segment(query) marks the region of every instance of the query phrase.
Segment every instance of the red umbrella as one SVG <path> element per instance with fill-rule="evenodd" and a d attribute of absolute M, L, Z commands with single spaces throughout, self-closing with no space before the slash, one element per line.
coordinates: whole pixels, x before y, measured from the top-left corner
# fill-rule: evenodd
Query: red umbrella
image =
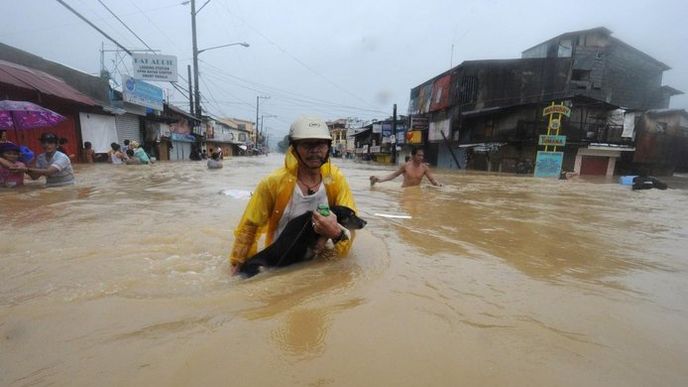
<path fill-rule="evenodd" d="M 21 130 L 42 127 L 49 127 L 54 126 L 65 120 L 65 117 L 57 113 L 33 103 L 26 101 L 1 100 L 0 103 L 0 129 L 14 129 L 18 139 L 18 131 Z"/>

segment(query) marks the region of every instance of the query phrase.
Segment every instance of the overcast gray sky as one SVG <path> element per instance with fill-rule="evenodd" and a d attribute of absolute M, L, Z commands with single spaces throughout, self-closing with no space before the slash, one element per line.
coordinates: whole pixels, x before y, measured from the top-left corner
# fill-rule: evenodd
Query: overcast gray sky
<path fill-rule="evenodd" d="M 277 136 L 283 135 L 291 121 L 300 114 L 313 113 L 328 119 L 358 117 L 363 119 L 384 118 L 392 114 L 392 103 L 397 103 L 400 114 L 407 112 L 409 89 L 465 60 L 519 58 L 522 50 L 565 32 L 602 26 L 609 28 L 617 38 L 667 64 L 673 69 L 664 73 L 664 84 L 688 92 L 688 26 L 688 2 L 684 0 L 627 1 L 582 0 L 567 2 L 537 1 L 472 1 L 430 0 L 426 1 L 228 0 L 211 0 L 197 17 L 199 49 L 235 42 L 248 41 L 250 48 L 237 46 L 205 52 L 200 55 L 201 87 L 205 108 L 213 114 L 255 120 L 256 95 L 270 95 L 270 100 L 261 100 L 261 114 L 273 114 L 279 117 L 266 119 L 264 124 Z M 115 46 L 54 0 L 1 0 L 4 21 L 0 25 L 0 41 L 43 57 L 94 74 L 99 73 L 101 41 L 110 49 Z M 180 73 L 186 78 L 186 65 L 191 62 L 190 8 L 179 0 L 101 0 L 150 46 L 165 54 L 178 56 Z M 96 0 L 64 0 L 128 48 L 145 47 Z M 172 102 L 186 108 L 189 104 L 168 84 L 158 84 L 170 90 Z M 688 108 L 688 96 L 673 97 L 672 107 Z M 106 55 L 106 68 L 113 70 L 114 53 Z M 132 60 L 126 59 L 123 64 L 130 69 Z M 197 0 L 197 8 L 206 1 Z"/>

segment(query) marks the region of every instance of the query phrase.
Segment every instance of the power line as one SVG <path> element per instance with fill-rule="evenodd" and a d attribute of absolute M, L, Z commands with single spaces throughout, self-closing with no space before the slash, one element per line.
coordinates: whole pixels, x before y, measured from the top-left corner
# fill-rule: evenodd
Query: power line
<path fill-rule="evenodd" d="M 305 104 L 326 106 L 334 108 L 340 108 L 348 110 L 365 111 L 375 113 L 387 114 L 387 112 L 375 109 L 371 109 L 335 103 L 310 97 L 305 96 L 295 93 L 256 82 L 243 79 L 239 77 L 226 73 L 219 68 L 201 60 L 205 64 L 213 68 L 218 73 L 217 77 L 224 76 L 226 81 L 231 83 L 236 86 L 240 87 L 260 93 L 264 93 L 274 95 L 275 91 L 279 94 L 284 94 L 284 98 L 290 100 L 301 102 Z M 254 84 L 266 88 L 264 89 L 256 88 L 234 83 L 226 78 L 229 78 L 250 84 Z"/>
<path fill-rule="evenodd" d="M 257 29 L 247 22 L 242 18 L 234 14 L 230 11 L 228 6 L 223 2 L 221 3 L 228 14 L 238 19 L 243 23 L 253 30 L 263 38 L 269 43 L 288 56 L 305 68 L 340 90 L 360 101 L 365 104 L 369 104 L 369 102 L 364 100 L 336 83 L 314 69 L 308 65 L 300 59 L 273 41 Z"/>
<path fill-rule="evenodd" d="M 218 110 L 221 114 L 226 115 L 222 108 L 215 102 L 215 98 L 210 89 L 203 78 L 201 78 L 201 83 L 202 81 L 210 97 L 208 100 L 208 101 L 213 103 L 213 104 Z"/>
<path fill-rule="evenodd" d="M 149 50 L 154 51 L 150 46 L 131 29 L 128 25 L 109 8 L 102 0 L 98 0 L 99 3 L 113 16 L 131 33 L 142 43 L 146 46 Z"/>
<path fill-rule="evenodd" d="M 97 1 L 114 17 L 132 34 L 145 46 L 151 51 L 154 52 L 155 50 L 149 45 L 137 34 L 116 14 L 101 0 Z M 188 90 L 174 82 L 168 82 L 188 100 L 188 96 L 186 94 Z M 176 74 L 183 80 L 186 81 L 180 73 Z M 125 63 L 122 62 L 127 72 L 129 71 Z M 132 53 L 125 49 L 130 56 Z M 143 12 L 139 8 L 139 11 Z"/>
<path fill-rule="evenodd" d="M 155 28 L 159 31 L 162 36 L 164 36 L 167 40 L 177 52 L 182 51 L 177 46 L 173 40 L 161 29 L 157 25 L 143 10 L 136 5 L 136 3 L 130 0 L 130 3 L 138 10 L 140 14 L 144 16 L 151 24 Z M 177 72 L 178 77 L 182 79 L 183 81 L 188 83 L 188 80 L 184 76 Z"/>
<path fill-rule="evenodd" d="M 171 44 L 175 49 L 179 50 L 177 46 L 173 40 L 169 38 L 169 37 L 163 30 L 159 28 L 155 22 L 144 12 L 138 6 L 135 2 L 130 0 L 129 2 L 139 11 L 139 13 L 143 15 L 151 24 L 155 28 L 159 31 L 161 35 L 165 37 Z"/>
<path fill-rule="evenodd" d="M 111 37 L 106 33 L 74 9 L 67 4 L 62 0 L 55 0 L 69 10 L 99 32 L 111 41 L 121 48 L 130 55 L 132 55 L 132 53 L 122 45 Z"/>
<path fill-rule="evenodd" d="M 359 113 L 365 113 L 378 115 L 379 114 L 387 114 L 387 112 L 377 111 L 367 111 L 369 110 L 355 107 L 351 107 L 343 105 L 338 105 L 327 103 L 317 102 L 295 98 L 283 97 L 277 96 L 275 99 L 294 105 L 307 107 L 312 110 L 323 112 L 330 114 L 336 111 L 342 112 L 346 112 L 346 114 L 350 114 L 352 112 Z M 220 81 L 229 82 L 234 86 L 244 88 L 261 94 L 265 93 L 265 90 L 258 89 L 238 84 L 233 83 L 220 75 L 206 72 L 206 75 Z M 248 106 L 253 106 L 252 104 L 244 103 Z M 269 93 L 274 96 L 275 94 Z"/>

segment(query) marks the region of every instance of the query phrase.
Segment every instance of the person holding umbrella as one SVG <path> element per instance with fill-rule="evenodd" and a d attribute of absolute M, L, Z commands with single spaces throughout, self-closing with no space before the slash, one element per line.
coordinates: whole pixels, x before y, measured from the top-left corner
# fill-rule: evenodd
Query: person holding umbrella
<path fill-rule="evenodd" d="M 19 161 L 20 155 L 20 148 L 16 145 L 8 141 L 4 142 L 0 142 L 0 187 L 6 187 L 10 188 L 22 186 L 24 181 L 24 173 L 25 165 Z"/>
<path fill-rule="evenodd" d="M 35 181 L 42 176 L 46 176 L 46 187 L 53 187 L 74 184 L 75 182 L 73 171 L 69 157 L 63 153 L 56 150 L 60 139 L 54 134 L 49 132 L 41 134 L 40 142 L 44 152 L 37 157 L 36 163 L 36 167 L 25 168 L 25 172 Z"/>

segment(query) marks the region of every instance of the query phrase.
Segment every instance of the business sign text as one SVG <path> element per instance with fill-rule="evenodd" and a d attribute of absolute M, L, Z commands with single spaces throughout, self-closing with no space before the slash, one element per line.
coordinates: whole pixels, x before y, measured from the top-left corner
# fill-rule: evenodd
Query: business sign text
<path fill-rule="evenodd" d="M 177 56 L 142 54 L 132 54 L 133 70 L 133 76 L 137 79 L 149 81 L 164 81 L 177 82 Z"/>

